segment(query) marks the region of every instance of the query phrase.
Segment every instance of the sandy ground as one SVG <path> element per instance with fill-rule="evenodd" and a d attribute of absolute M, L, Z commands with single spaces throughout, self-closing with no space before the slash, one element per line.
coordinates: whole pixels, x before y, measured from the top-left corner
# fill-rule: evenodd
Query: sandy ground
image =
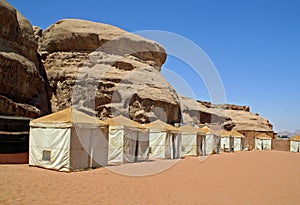
<path fill-rule="evenodd" d="M 141 177 L 131 177 L 118 174 L 104 168 L 81 172 L 65 173 L 47 170 L 26 165 L 0 165 L 0 204 L 207 204 L 211 205 L 238 204 L 274 205 L 279 204 L 300 205 L 300 154 L 276 151 L 252 151 L 250 152 L 237 152 L 211 156 L 206 160 L 201 162 L 196 156 L 183 159 L 167 170 L 158 174 Z M 145 162 L 124 166 L 127 171 L 131 166 L 133 170 L 141 166 L 148 166 Z"/>

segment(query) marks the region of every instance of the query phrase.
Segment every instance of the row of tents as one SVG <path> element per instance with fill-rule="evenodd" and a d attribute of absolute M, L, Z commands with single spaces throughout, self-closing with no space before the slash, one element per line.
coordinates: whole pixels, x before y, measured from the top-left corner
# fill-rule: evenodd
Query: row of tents
<path fill-rule="evenodd" d="M 148 124 L 140 124 L 120 115 L 119 116 L 102 121 L 71 108 L 70 108 L 30 121 L 29 154 L 29 165 L 42 167 L 62 171 L 70 171 L 81 170 L 93 167 L 106 166 L 110 164 L 116 164 L 140 161 L 144 161 L 150 159 L 175 159 L 189 155 L 193 156 L 204 155 L 208 155 L 214 153 L 219 153 L 220 149 L 231 151 L 244 150 L 244 136 L 236 131 L 226 131 L 218 132 L 206 126 L 201 128 L 197 128 L 187 125 L 178 128 L 158 120 Z M 271 148 L 270 143 L 271 139 L 266 139 L 266 135 L 254 139 L 257 144 L 257 149 L 266 149 Z"/>

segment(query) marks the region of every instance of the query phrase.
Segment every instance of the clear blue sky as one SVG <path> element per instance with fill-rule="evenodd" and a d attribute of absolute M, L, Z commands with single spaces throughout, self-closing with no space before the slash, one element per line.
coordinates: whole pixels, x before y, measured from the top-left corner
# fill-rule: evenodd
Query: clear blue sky
<path fill-rule="evenodd" d="M 59 19 L 68 18 L 78 18 L 111 24 L 132 32 L 142 30 L 161 30 L 176 33 L 185 37 L 199 45 L 213 61 L 222 79 L 226 93 L 227 103 L 249 105 L 252 111 L 269 119 L 274 125 L 275 131 L 288 130 L 293 131 L 300 128 L 300 32 L 300 0 L 210 0 L 178 1 L 159 0 L 145 1 L 89 0 L 81 1 L 59 0 L 44 1 L 30 0 L 26 1 L 14 0 L 7 0 L 17 9 L 34 25 L 39 26 L 44 29 Z M 197 99 L 209 100 L 209 96 L 203 84 L 193 77 L 193 73 L 189 72 L 188 66 L 173 58 L 169 58 L 163 66 L 174 71 L 183 77 L 189 84 Z M 179 91 L 184 95 L 190 94 Z"/>

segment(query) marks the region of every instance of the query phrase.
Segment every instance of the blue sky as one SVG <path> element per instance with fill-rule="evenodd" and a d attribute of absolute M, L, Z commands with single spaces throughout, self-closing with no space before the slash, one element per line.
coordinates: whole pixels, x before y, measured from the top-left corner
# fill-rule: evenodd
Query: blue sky
<path fill-rule="evenodd" d="M 65 18 L 78 18 L 111 24 L 132 32 L 142 30 L 161 30 L 176 33 L 194 42 L 203 49 L 212 60 L 222 79 L 226 95 L 227 103 L 246 105 L 250 106 L 252 111 L 265 117 L 273 123 L 275 131 L 288 130 L 293 131 L 300 128 L 300 82 L 300 1 L 294 0 L 216 0 L 172 1 L 164 0 L 140 1 L 134 0 L 130 1 L 96 0 L 77 1 L 63 0 L 42 1 L 32 0 L 25 1 L 15 0 L 7 0 L 17 9 L 34 25 L 39 26 L 44 29 L 58 20 Z M 192 88 L 195 98 L 209 101 L 210 97 L 201 80 L 197 79 L 188 65 L 173 57 L 169 57 L 164 67 L 175 72 L 188 82 L 188 86 Z M 180 93 L 191 96 L 190 93 L 177 88 Z M 177 85 L 169 79 L 171 84 Z"/>

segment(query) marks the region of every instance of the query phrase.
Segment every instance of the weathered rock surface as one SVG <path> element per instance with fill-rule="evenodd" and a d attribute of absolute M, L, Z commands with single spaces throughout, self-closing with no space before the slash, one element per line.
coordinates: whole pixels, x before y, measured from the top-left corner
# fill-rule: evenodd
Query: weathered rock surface
<path fill-rule="evenodd" d="M 214 105 L 208 102 L 201 102 L 177 95 L 173 88 L 167 83 L 159 71 L 166 58 L 165 50 L 156 43 L 109 25 L 87 21 L 71 19 L 65 19 L 58 22 L 46 29 L 41 36 L 36 35 L 39 40 L 39 51 L 42 56 L 52 90 L 52 97 L 51 101 L 53 111 L 57 111 L 68 107 L 72 104 L 91 111 L 95 110 L 100 119 L 121 113 L 139 122 L 148 122 L 158 118 L 168 122 L 182 122 L 186 124 L 193 123 L 193 124 L 216 123 L 221 125 L 226 129 L 230 130 L 233 128 L 239 130 L 247 129 L 265 131 L 272 130 L 272 126 L 267 120 L 249 112 L 250 108 L 246 106 L 230 105 Z"/>
<path fill-rule="evenodd" d="M 199 103 L 208 108 L 227 109 L 225 110 L 239 110 L 243 111 L 250 112 L 250 108 L 249 106 L 245 106 L 229 104 L 212 104 L 211 102 L 199 101 L 198 101 Z"/>
<path fill-rule="evenodd" d="M 66 20 L 61 20 L 52 25 L 43 32 L 39 49 L 39 52 L 44 55 L 56 52 L 66 52 L 75 51 L 92 52 L 98 49 L 102 46 L 101 50 L 105 50 L 105 53 L 123 56 L 128 54 L 137 57 L 139 60 L 149 62 L 154 66 L 160 67 L 166 61 L 166 54 L 164 49 L 159 45 L 153 41 L 147 40 L 139 36 L 127 32 L 111 25 L 76 19 L 64 19 Z M 103 46 L 106 42 L 119 38 L 117 40 Z"/>
<path fill-rule="evenodd" d="M 250 112 L 238 110 L 225 110 L 225 112 L 226 116 L 230 117 L 236 126 L 234 128 L 235 130 L 242 131 L 251 131 L 272 132 L 273 130 L 273 125 L 266 119 L 262 117 L 257 115 Z"/>
<path fill-rule="evenodd" d="M 240 131 L 251 131 L 272 132 L 273 128 L 272 124 L 266 119 L 250 112 L 250 108 L 247 106 L 231 105 L 229 104 L 215 105 L 208 102 L 197 101 L 184 97 L 180 98 L 181 107 L 183 114 L 182 113 L 184 123 L 193 123 L 198 124 L 211 123 L 218 123 L 228 130 L 234 129 Z"/>
<path fill-rule="evenodd" d="M 0 110 L 1 114 L 8 115 L 16 115 L 30 117 L 35 117 L 49 113 L 50 109 L 47 90 L 47 80 L 43 66 L 40 62 L 37 51 L 38 45 L 35 39 L 31 24 L 18 12 L 4 0 L 0 0 L 0 99 L 1 97 Z"/>
<path fill-rule="evenodd" d="M 211 107 L 213 108 L 209 108 L 210 111 L 217 114 L 217 113 L 221 113 L 225 115 L 226 117 L 231 119 L 231 120 L 235 125 L 234 129 L 240 131 L 255 131 L 268 132 L 272 132 L 273 130 L 273 125 L 266 119 L 258 115 L 250 112 L 250 108 L 247 106 L 243 106 L 231 105 L 225 104 L 227 105 L 216 105 Z M 224 109 L 216 108 L 217 107 L 225 107 Z"/>
<path fill-rule="evenodd" d="M 166 58 L 165 50 L 158 44 L 151 41 L 109 25 L 82 20 L 66 19 L 58 22 L 46 29 L 39 41 L 39 51 L 43 58 L 43 63 L 47 72 L 52 92 L 52 97 L 51 101 L 53 111 L 58 111 L 73 104 L 78 106 L 96 110 L 98 116 L 102 118 L 121 113 L 139 122 L 147 122 L 159 118 L 168 122 L 180 122 L 180 109 L 178 97 L 175 91 L 165 80 L 159 71 Z"/>
<path fill-rule="evenodd" d="M 220 110 L 220 112 L 214 112 L 210 109 L 197 101 L 186 97 L 180 96 L 180 102 L 182 114 L 183 123 L 186 124 L 194 123 L 195 124 L 214 123 L 218 123 L 222 124 L 226 122 L 231 120 L 230 118 L 226 117 L 225 113 Z"/>

